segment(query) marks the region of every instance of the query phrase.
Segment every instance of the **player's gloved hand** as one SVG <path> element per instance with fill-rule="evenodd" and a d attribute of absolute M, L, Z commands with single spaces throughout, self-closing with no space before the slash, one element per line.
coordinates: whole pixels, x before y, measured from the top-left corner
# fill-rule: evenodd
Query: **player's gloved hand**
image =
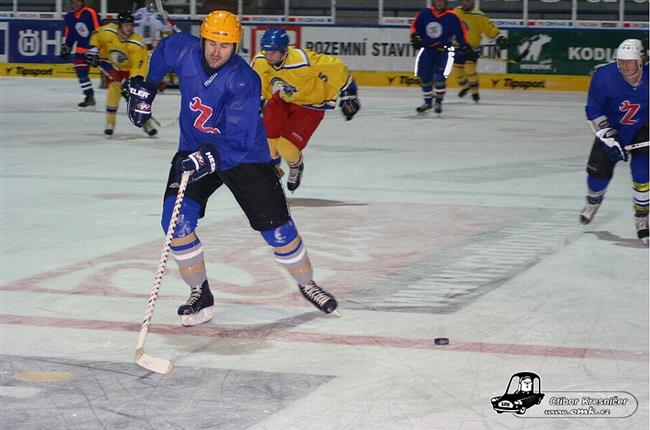
<path fill-rule="evenodd" d="M 351 120 L 354 116 L 361 108 L 357 93 L 357 88 L 356 84 L 353 79 L 349 86 L 340 93 L 339 100 L 339 105 L 347 121 Z"/>
<path fill-rule="evenodd" d="M 189 179 L 189 183 L 193 183 L 209 174 L 213 173 L 218 169 L 219 163 L 218 154 L 213 145 L 207 144 L 203 144 L 198 151 L 190 154 L 185 158 L 176 160 L 174 167 L 177 181 L 180 182 L 183 172 L 188 171 L 193 171 Z"/>
<path fill-rule="evenodd" d="M 60 52 L 60 56 L 63 60 L 67 61 L 70 60 L 71 49 L 64 43 L 61 45 Z"/>
<path fill-rule="evenodd" d="M 151 117 L 151 106 L 157 92 L 156 86 L 144 80 L 143 76 L 135 76 L 129 80 L 129 85 L 128 89 L 129 93 L 128 106 L 127 106 L 129 118 L 134 125 L 141 128 Z"/>
<path fill-rule="evenodd" d="M 126 79 L 121 85 L 120 92 L 121 96 L 125 99 L 128 100 L 130 95 L 129 90 L 130 83 L 130 79 Z"/>
<path fill-rule="evenodd" d="M 618 139 L 618 130 L 611 128 L 604 128 L 597 131 L 596 135 L 602 144 L 608 157 L 613 161 L 628 161 L 628 155 L 627 151 L 623 149 L 623 146 Z"/>
<path fill-rule="evenodd" d="M 411 43 L 412 47 L 417 50 L 423 47 L 423 42 L 420 36 L 415 32 L 410 34 Z"/>
<path fill-rule="evenodd" d="M 501 49 L 506 49 L 508 46 L 508 42 L 505 36 L 500 35 L 500 36 L 496 38 L 495 42 L 497 46 Z"/>
<path fill-rule="evenodd" d="M 92 67 L 97 67 L 99 64 L 99 51 L 97 47 L 92 47 L 86 52 L 85 56 L 86 62 Z"/>

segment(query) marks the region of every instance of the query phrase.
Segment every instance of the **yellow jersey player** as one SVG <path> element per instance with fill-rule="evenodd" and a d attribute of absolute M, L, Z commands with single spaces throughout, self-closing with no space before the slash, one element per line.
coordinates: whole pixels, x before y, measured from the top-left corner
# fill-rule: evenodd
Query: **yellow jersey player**
<path fill-rule="evenodd" d="M 461 88 L 459 93 L 459 97 L 464 97 L 470 89 L 473 99 L 477 104 L 480 100 L 479 91 L 479 76 L 477 72 L 477 61 L 480 55 L 480 48 L 483 35 L 490 39 L 495 39 L 496 45 L 501 49 L 507 48 L 507 39 L 501 34 L 499 29 L 481 10 L 474 8 L 475 4 L 475 0 L 460 0 L 460 5 L 454 9 L 456 13 L 466 25 L 467 29 L 467 40 L 470 50 L 466 52 L 457 52 L 454 62 L 454 70 L 456 74 L 457 81 Z"/>
<path fill-rule="evenodd" d="M 143 76 L 147 74 L 149 60 L 147 48 L 142 38 L 134 32 L 134 20 L 132 15 L 129 11 L 119 13 L 117 23 L 113 23 L 102 26 L 93 33 L 90 40 L 91 47 L 86 54 L 88 63 L 94 67 L 99 67 L 108 80 L 106 107 L 106 124 L 104 132 L 106 137 L 110 138 L 113 134 L 116 121 L 116 114 L 121 97 L 129 93 L 123 89 L 128 87 L 128 80 L 130 76 Z M 158 132 L 150 121 L 142 127 L 149 136 L 154 136 Z"/>
<path fill-rule="evenodd" d="M 323 118 L 326 110 L 334 109 L 338 98 L 341 109 L 346 120 L 351 120 L 360 109 L 356 85 L 345 63 L 337 57 L 317 53 L 312 51 L 289 47 L 289 39 L 285 29 L 273 28 L 265 32 L 261 40 L 262 53 L 253 58 L 252 67 L 260 76 L 262 87 L 262 98 L 265 103 L 263 109 L 263 119 L 267 134 L 271 155 L 278 169 L 283 157 L 290 169 L 286 187 L 293 192 L 300 186 L 304 165 L 302 151 Z"/>

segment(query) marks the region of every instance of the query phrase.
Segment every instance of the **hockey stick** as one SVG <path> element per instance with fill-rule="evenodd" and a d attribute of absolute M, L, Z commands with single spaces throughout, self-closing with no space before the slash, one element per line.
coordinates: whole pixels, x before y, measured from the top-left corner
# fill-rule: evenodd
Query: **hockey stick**
<path fill-rule="evenodd" d="M 171 361 L 158 358 L 147 355 L 144 350 L 145 339 L 148 332 L 153 314 L 154 308 L 159 292 L 162 279 L 165 272 L 167 261 L 171 247 L 171 243 L 173 235 L 178 219 L 182 203 L 191 172 L 192 171 L 185 171 L 182 176 L 165 241 L 158 268 L 155 277 L 153 288 L 150 294 L 145 315 L 139 335 L 135 356 L 136 364 L 150 371 L 161 374 L 169 374 L 173 368 Z"/>
<path fill-rule="evenodd" d="M 646 142 L 641 142 L 629 145 L 624 147 L 625 150 L 630 151 L 632 150 L 650 146 L 650 141 L 644 141 Z"/>
<path fill-rule="evenodd" d="M 179 33 L 182 32 L 180 29 L 170 17 L 163 7 L 162 2 L 162 0 L 156 0 L 156 8 L 157 10 L 163 17 L 172 27 L 172 28 L 175 33 Z"/>

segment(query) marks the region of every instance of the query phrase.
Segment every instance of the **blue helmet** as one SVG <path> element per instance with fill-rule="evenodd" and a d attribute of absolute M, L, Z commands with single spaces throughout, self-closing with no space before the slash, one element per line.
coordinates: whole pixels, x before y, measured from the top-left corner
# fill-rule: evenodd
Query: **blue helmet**
<path fill-rule="evenodd" d="M 281 28 L 273 28 L 266 30 L 261 39 L 261 49 L 265 51 L 277 51 L 286 52 L 289 42 L 289 38 L 285 30 Z"/>

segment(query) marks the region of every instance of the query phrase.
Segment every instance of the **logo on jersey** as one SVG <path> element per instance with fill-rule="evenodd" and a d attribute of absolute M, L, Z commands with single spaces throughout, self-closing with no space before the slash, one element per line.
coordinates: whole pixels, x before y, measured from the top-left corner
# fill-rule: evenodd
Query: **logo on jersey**
<path fill-rule="evenodd" d="M 283 79 L 278 77 L 271 78 L 272 93 L 280 92 L 286 94 L 287 96 L 291 96 L 297 92 L 297 88 L 294 86 L 288 83 Z"/>
<path fill-rule="evenodd" d="M 433 21 L 435 22 L 432 22 L 428 23 L 425 29 L 426 34 L 429 38 L 436 39 L 440 37 L 443 31 L 443 29 L 442 25 L 438 22 Z"/>
<path fill-rule="evenodd" d="M 634 117 L 640 108 L 641 106 L 640 104 L 632 103 L 628 100 L 624 100 L 619 106 L 619 111 L 624 112 L 623 118 L 619 122 L 623 125 L 634 125 L 639 121 L 636 119 Z"/>
<path fill-rule="evenodd" d="M 213 109 L 210 106 L 204 105 L 199 97 L 194 97 L 191 102 L 189 108 L 194 112 L 199 112 L 199 114 L 195 120 L 193 126 L 200 131 L 205 133 L 214 134 L 219 134 L 221 133 L 219 129 L 214 127 L 209 127 L 205 125 L 211 118 L 213 113 Z"/>
<path fill-rule="evenodd" d="M 109 55 L 112 60 L 111 62 L 114 64 L 118 64 L 120 65 L 126 62 L 128 58 L 126 54 L 123 52 L 119 50 L 110 50 Z"/>
<path fill-rule="evenodd" d="M 85 23 L 81 22 L 77 22 L 74 26 L 74 27 L 76 31 L 82 38 L 86 38 L 90 36 L 90 32 L 88 28 Z"/>

